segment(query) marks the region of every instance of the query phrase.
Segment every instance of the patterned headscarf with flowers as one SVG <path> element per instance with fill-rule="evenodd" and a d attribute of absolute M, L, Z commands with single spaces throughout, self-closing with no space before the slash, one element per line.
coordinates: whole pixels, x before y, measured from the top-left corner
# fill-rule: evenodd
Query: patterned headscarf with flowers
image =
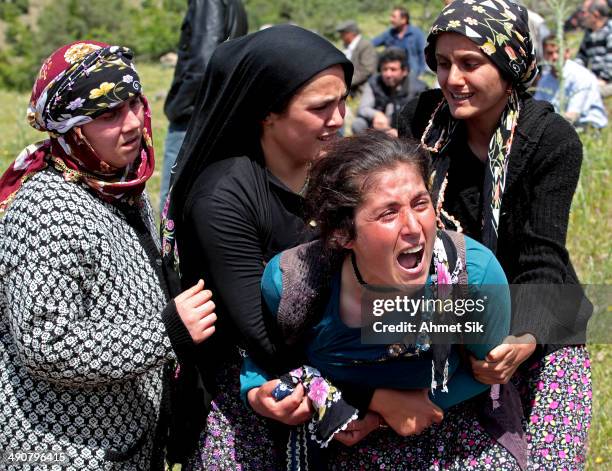
<path fill-rule="evenodd" d="M 24 182 L 35 173 L 51 165 L 61 172 L 67 181 L 81 181 L 87 185 L 102 199 L 109 202 L 120 201 L 130 203 L 143 191 L 146 180 L 152 175 L 154 167 L 150 110 L 147 101 L 141 94 L 140 79 L 132 63 L 132 52 L 127 48 L 91 41 L 79 41 L 62 47 L 56 51 L 43 63 L 32 91 L 27 115 L 29 124 L 38 130 L 48 133 L 48 138 L 27 147 L 22 151 L 0 179 L 0 215 L 4 212 Z M 140 153 L 133 163 L 124 168 L 115 168 L 101 160 L 88 142 L 74 132 L 74 128 L 88 123 L 135 96 L 140 96 L 144 106 L 144 125 Z"/>
<path fill-rule="evenodd" d="M 425 54 L 427 63 L 432 70 L 437 70 L 435 51 L 437 37 L 442 33 L 451 32 L 461 34 L 474 42 L 499 70 L 501 75 L 511 83 L 508 102 L 500 117 L 499 123 L 489 143 L 487 166 L 483 190 L 484 204 L 482 227 L 482 242 L 494 252 L 496 251 L 500 210 L 505 184 L 509 156 L 514 133 L 520 112 L 519 92 L 526 90 L 537 74 L 537 65 L 534 50 L 529 33 L 527 10 L 518 4 L 501 0 L 455 0 L 446 7 L 435 21 L 428 36 Z M 446 100 L 442 100 L 431 117 L 421 140 L 424 146 L 433 153 L 433 161 L 435 172 L 434 189 L 437 193 L 437 209 L 441 224 L 447 228 L 461 231 L 461 225 L 442 208 L 450 160 L 447 147 L 457 127 L 457 120 L 453 118 Z"/>

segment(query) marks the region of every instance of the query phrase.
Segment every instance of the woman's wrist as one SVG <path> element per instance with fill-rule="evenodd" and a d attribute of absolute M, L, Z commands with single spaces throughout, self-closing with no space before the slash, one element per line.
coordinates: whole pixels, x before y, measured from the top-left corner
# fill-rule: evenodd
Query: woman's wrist
<path fill-rule="evenodd" d="M 260 387 L 256 387 L 251 389 L 247 392 L 247 399 L 248 405 L 252 408 L 250 409 L 256 410 L 256 407 L 253 405 L 256 403 L 257 399 L 257 393 Z"/>
<path fill-rule="evenodd" d="M 382 418 L 383 413 L 384 411 L 385 403 L 388 402 L 388 393 L 387 395 L 388 389 L 379 388 L 374 390 L 369 406 L 369 410 L 377 413 Z"/>

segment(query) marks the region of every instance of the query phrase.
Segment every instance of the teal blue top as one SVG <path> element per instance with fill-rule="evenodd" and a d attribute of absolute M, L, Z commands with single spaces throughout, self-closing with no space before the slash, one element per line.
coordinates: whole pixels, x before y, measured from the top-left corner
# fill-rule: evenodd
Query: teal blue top
<path fill-rule="evenodd" d="M 308 364 L 318 369 L 324 377 L 332 381 L 362 384 L 372 388 L 391 388 L 400 389 L 427 388 L 431 385 L 432 355 L 427 352 L 397 361 L 376 361 L 387 356 L 387 346 L 378 344 L 365 344 L 361 342 L 361 328 L 347 327 L 340 317 L 339 309 L 340 289 L 340 272 L 333 279 L 330 300 L 320 321 L 311 330 L 306 339 Z M 467 344 L 466 348 L 480 360 L 508 334 L 510 323 L 510 296 L 505 275 L 499 263 L 488 248 L 466 236 L 466 261 L 470 291 L 475 296 L 487 299 L 485 311 L 476 320 L 486 326 L 486 343 L 479 337 L 479 344 Z M 444 393 L 438 388 L 432 396 L 433 401 L 444 409 L 485 391 L 489 387 L 477 381 L 459 365 L 459 354 L 453 346 L 449 360 L 448 392 Z M 272 314 L 277 312 L 282 293 L 282 276 L 279 254 L 270 260 L 265 269 L 261 284 L 264 299 Z M 269 376 L 246 357 L 241 374 L 241 396 L 245 399 L 249 389 L 262 385 Z M 427 283 L 432 283 L 429 277 Z"/>

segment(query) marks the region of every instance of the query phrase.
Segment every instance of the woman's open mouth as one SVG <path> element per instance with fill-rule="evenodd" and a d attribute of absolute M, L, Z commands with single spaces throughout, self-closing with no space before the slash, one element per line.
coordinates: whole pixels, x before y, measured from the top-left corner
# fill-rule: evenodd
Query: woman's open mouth
<path fill-rule="evenodd" d="M 473 97 L 475 93 L 459 93 L 449 92 L 450 97 L 454 103 L 463 103 L 467 101 Z"/>
<path fill-rule="evenodd" d="M 424 251 L 425 244 L 419 244 L 418 246 L 412 247 L 401 252 L 397 257 L 398 263 L 403 270 L 408 272 L 412 274 L 420 272 L 422 266 L 422 262 Z"/>
<path fill-rule="evenodd" d="M 140 145 L 140 142 L 141 136 L 139 135 L 132 138 L 131 138 L 123 143 L 123 146 L 130 148 L 135 147 Z"/>

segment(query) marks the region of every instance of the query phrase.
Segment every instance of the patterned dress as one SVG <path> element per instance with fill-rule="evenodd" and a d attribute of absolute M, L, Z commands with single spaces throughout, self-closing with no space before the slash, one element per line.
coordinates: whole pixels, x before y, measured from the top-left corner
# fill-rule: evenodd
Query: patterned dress
<path fill-rule="evenodd" d="M 167 305 L 157 275 L 135 233 L 118 209 L 94 196 L 82 185 L 69 182 L 51 168 L 38 173 L 25 183 L 0 223 L 0 451 L 0 470 L 41 470 L 40 458 L 29 463 L 15 462 L 10 452 L 57 452 L 61 465 L 53 468 L 64 470 L 141 470 L 154 468 L 152 461 L 154 435 L 159 417 L 164 366 L 173 356 L 160 314 Z M 149 204 L 143 199 L 143 217 L 154 235 Z"/>

